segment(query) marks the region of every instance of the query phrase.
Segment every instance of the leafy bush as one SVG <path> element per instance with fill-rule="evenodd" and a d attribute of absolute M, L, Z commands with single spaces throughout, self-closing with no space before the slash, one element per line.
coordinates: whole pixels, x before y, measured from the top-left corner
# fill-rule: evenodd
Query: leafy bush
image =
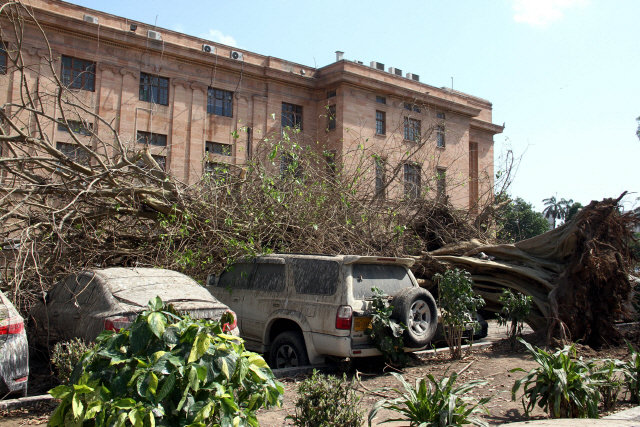
<path fill-rule="evenodd" d="M 75 338 L 70 341 L 56 343 L 51 357 L 51 361 L 56 371 L 58 380 L 64 384 L 68 382 L 75 367 L 81 359 L 84 353 L 90 350 L 90 347 L 85 344 L 80 338 Z"/>
<path fill-rule="evenodd" d="M 393 307 L 388 304 L 388 296 L 376 287 L 372 287 L 372 319 L 368 329 L 364 331 L 366 335 L 370 337 L 374 346 L 383 353 L 384 360 L 390 364 L 397 367 L 404 367 L 408 364 L 408 359 L 404 349 L 404 343 L 402 335 L 407 326 L 391 318 Z"/>
<path fill-rule="evenodd" d="M 438 282 L 439 304 L 446 338 L 450 351 L 451 357 L 455 359 L 462 357 L 462 338 L 466 325 L 473 321 L 478 308 L 482 307 L 485 303 L 483 298 L 474 294 L 473 289 L 473 281 L 469 272 L 455 268 L 457 269 L 448 270 L 443 274 L 438 274 L 434 275 L 434 281 Z"/>
<path fill-rule="evenodd" d="M 640 404 L 640 358 L 638 353 L 630 343 L 626 341 L 631 356 L 629 360 L 621 366 L 625 378 L 625 382 L 630 392 L 632 401 Z"/>
<path fill-rule="evenodd" d="M 130 328 L 117 332 L 105 331 L 98 336 L 96 346 L 84 356 L 72 375 L 71 386 L 61 385 L 48 392 L 55 398 L 63 400 L 48 421 L 52 427 L 67 425 L 116 426 L 153 427 L 157 424 L 169 426 L 202 426 L 214 424 L 222 426 L 258 426 L 255 412 L 258 408 L 281 404 L 283 389 L 261 356 L 245 351 L 243 343 L 236 337 L 224 334 L 221 324 L 233 320 L 224 315 L 220 322 L 192 319 L 188 316 L 180 316 L 171 305 L 165 306 L 158 296 L 149 303 L 149 309 L 140 314 Z"/>
<path fill-rule="evenodd" d="M 573 344 L 551 354 L 541 349 L 533 347 L 521 338 L 517 339 L 524 344 L 539 366 L 530 370 L 524 377 L 516 380 L 512 390 L 512 400 L 515 401 L 517 392 L 522 385 L 524 390 L 523 403 L 525 413 L 528 417 L 536 403 L 548 413 L 551 418 L 598 418 L 598 403 L 600 399 L 598 388 L 603 383 L 589 377 L 594 365 L 583 362 L 582 358 L 576 359 L 576 350 Z M 521 368 L 514 368 L 509 372 L 526 372 Z"/>
<path fill-rule="evenodd" d="M 590 378 L 593 381 L 598 383 L 598 390 L 601 396 L 604 410 L 610 410 L 614 408 L 623 383 L 621 376 L 623 369 L 621 368 L 623 364 L 619 360 L 607 359 L 597 359 L 592 361 L 593 367 Z"/>
<path fill-rule="evenodd" d="M 427 375 L 429 383 L 424 379 L 416 379 L 415 388 L 407 383 L 402 376 L 396 373 L 391 373 L 403 386 L 404 392 L 394 389 L 384 388 L 379 391 L 393 391 L 400 396 L 394 399 L 384 399 L 377 402 L 370 411 L 368 418 L 369 427 L 380 409 L 385 409 L 397 412 L 403 416 L 402 418 L 387 419 L 383 422 L 402 421 L 410 421 L 410 426 L 431 427 L 449 426 L 455 427 L 467 424 L 473 424 L 479 426 L 487 426 L 486 422 L 470 416 L 480 411 L 490 414 L 484 405 L 492 398 L 486 397 L 474 402 L 466 396 L 473 388 L 487 384 L 485 380 L 475 380 L 456 387 L 457 374 L 453 373 L 450 377 L 443 376 L 440 380 L 436 380 L 432 374 Z"/>
<path fill-rule="evenodd" d="M 294 425 L 300 427 L 361 427 L 364 416 L 364 411 L 360 409 L 359 404 L 360 398 L 347 380 L 344 373 L 342 379 L 332 376 L 321 375 L 315 369 L 311 376 L 299 384 L 297 392 L 298 396 L 295 403 L 296 411 L 295 415 L 288 415 L 287 418 L 293 420 Z"/>
<path fill-rule="evenodd" d="M 511 325 L 507 332 L 508 337 L 511 342 L 512 348 L 515 348 L 516 340 L 517 337 L 521 336 L 524 326 L 524 322 L 530 311 L 532 299 L 530 296 L 526 296 L 522 294 L 513 294 L 510 289 L 503 289 L 503 292 L 499 300 L 503 305 L 499 318 L 499 324 L 502 326 L 507 326 L 510 321 Z"/>

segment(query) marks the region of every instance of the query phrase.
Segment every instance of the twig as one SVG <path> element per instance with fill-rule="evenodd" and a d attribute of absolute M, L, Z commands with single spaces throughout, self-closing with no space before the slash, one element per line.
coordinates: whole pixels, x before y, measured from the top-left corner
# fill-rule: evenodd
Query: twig
<path fill-rule="evenodd" d="M 475 361 L 476 360 L 473 360 L 467 364 L 463 369 L 458 372 L 458 375 L 460 375 L 468 369 Z"/>

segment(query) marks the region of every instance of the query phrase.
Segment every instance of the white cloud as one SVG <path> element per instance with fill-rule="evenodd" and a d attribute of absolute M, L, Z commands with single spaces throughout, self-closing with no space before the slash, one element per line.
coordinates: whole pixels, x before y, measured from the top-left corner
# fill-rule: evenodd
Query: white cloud
<path fill-rule="evenodd" d="M 233 47 L 238 47 L 235 39 L 231 36 L 225 36 L 220 30 L 216 30 L 210 29 L 208 32 L 200 36 L 202 38 Z"/>
<path fill-rule="evenodd" d="M 564 16 L 564 11 L 575 7 L 583 7 L 588 5 L 588 0 L 513 0 L 514 20 L 517 22 L 525 23 L 535 27 L 545 27 L 551 23 L 560 19 Z"/>

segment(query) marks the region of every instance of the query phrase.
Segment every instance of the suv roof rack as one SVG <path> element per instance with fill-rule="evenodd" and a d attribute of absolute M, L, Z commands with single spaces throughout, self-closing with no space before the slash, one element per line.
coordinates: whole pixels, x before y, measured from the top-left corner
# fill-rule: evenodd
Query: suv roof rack
<path fill-rule="evenodd" d="M 286 252 L 275 252 L 271 254 L 268 255 L 304 255 L 321 256 L 336 257 L 337 255 L 318 253 L 304 253 Z"/>

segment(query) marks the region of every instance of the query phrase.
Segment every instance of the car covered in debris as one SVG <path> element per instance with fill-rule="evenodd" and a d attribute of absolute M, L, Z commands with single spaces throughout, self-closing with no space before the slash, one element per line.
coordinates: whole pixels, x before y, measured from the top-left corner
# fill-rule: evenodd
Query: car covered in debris
<path fill-rule="evenodd" d="M 25 397 L 27 393 L 28 377 L 29 371 L 28 358 L 29 354 L 27 337 L 23 319 L 5 294 L 0 291 L 0 398 L 5 395 L 11 393 L 22 393 Z"/>
<path fill-rule="evenodd" d="M 194 319 L 202 318 L 219 320 L 225 312 L 230 312 L 228 307 L 214 298 L 205 288 L 184 274 L 170 270 L 151 268 L 108 268 L 87 270 L 77 274 L 72 274 L 55 285 L 46 295 L 43 300 L 32 309 L 29 318 L 30 336 L 41 346 L 51 346 L 57 342 L 69 340 L 76 337 L 88 342 L 94 341 L 98 334 L 104 330 L 112 330 L 117 331 L 130 325 L 139 313 L 147 309 L 149 301 L 159 295 L 164 303 L 171 303 L 178 311 L 187 313 Z M 236 316 L 233 312 L 234 323 L 223 325 L 226 331 L 237 337 Z"/>
<path fill-rule="evenodd" d="M 365 332 L 372 319 L 372 287 L 377 287 L 388 295 L 394 308 L 392 317 L 408 326 L 404 334 L 405 351 L 413 351 L 425 348 L 433 337 L 437 324 L 437 306 L 431 294 L 419 286 L 410 269 L 414 259 L 348 255 L 269 254 L 252 258 L 241 258 L 218 276 L 210 274 L 206 288 L 217 298 L 238 314 L 240 333 L 248 349 L 266 354 L 272 367 L 281 368 L 323 363 L 326 356 L 347 357 L 360 357 L 380 355 Z"/>

